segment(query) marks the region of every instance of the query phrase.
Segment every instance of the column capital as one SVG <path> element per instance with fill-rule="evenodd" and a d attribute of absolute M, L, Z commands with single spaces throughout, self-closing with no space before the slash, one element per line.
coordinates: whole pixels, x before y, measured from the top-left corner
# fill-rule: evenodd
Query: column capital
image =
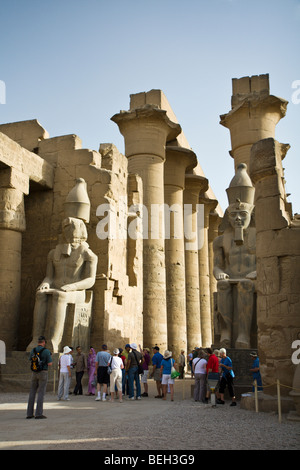
<path fill-rule="evenodd" d="M 191 174 L 186 174 L 185 177 L 185 189 L 188 191 L 194 192 L 197 196 L 197 197 L 202 193 L 208 190 L 209 185 L 208 180 L 208 179 L 203 176 Z"/>
<path fill-rule="evenodd" d="M 165 148 L 166 142 L 174 140 L 181 133 L 181 126 L 168 118 L 167 112 L 152 105 L 147 105 L 128 111 L 122 111 L 114 116 L 110 119 L 117 124 L 121 133 L 124 137 L 125 141 L 125 153 L 126 157 L 144 154 L 160 156 L 164 161 L 165 157 Z"/>
<path fill-rule="evenodd" d="M 191 150 L 186 148 L 175 146 L 166 146 L 166 158 L 164 170 L 165 178 L 165 185 L 172 185 L 180 187 L 183 190 L 185 186 L 185 171 L 191 171 L 197 164 L 197 158 L 195 153 Z"/>

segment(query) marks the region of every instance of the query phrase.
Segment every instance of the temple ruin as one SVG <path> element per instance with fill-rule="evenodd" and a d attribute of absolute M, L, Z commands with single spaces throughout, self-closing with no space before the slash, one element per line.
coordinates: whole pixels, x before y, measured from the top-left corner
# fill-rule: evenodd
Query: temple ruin
<path fill-rule="evenodd" d="M 86 237 L 82 239 L 97 261 L 95 275 L 80 301 L 66 302 L 65 315 L 53 352 L 58 352 L 65 342 L 76 347 L 78 340 L 99 349 L 104 342 L 111 349 L 132 342 L 151 348 L 157 344 L 162 350 L 170 349 L 177 358 L 182 349 L 188 353 L 196 346 L 207 347 L 225 345 L 229 348 L 241 349 L 258 348 L 264 383 L 273 383 L 275 375 L 288 385 L 292 384 L 296 366 L 291 361 L 291 346 L 300 331 L 300 221 L 293 213 L 285 192 L 282 163 L 289 146 L 275 141 L 275 126 L 286 113 L 287 100 L 270 95 L 268 74 L 232 80 L 231 111 L 220 116 L 220 124 L 229 129 L 232 147 L 229 153 L 233 160 L 232 182 L 224 182 L 224 187 L 228 187 L 229 208 L 221 208 L 201 167 L 201 156 L 194 153 L 164 93 L 160 89 L 131 95 L 129 109 L 118 112 L 111 118 L 124 138 L 125 156 L 111 143 L 101 143 L 98 150 L 82 149 L 80 137 L 73 135 L 51 137 L 37 120 L 0 124 L 0 246 L 1 254 L 0 277 L 0 340 L 4 341 L 8 359 L 18 352 L 24 355 L 33 338 L 34 316 L 37 289 L 46 275 L 49 254 L 59 246 L 60 254 L 73 243 L 62 232 L 62 223 L 66 217 L 66 201 L 78 182 L 84 183 L 89 207 L 89 218 L 85 219 Z M 232 212 L 245 211 L 245 204 L 251 206 L 251 236 L 240 230 L 240 239 L 234 239 L 236 250 L 227 256 L 241 259 L 251 253 L 249 270 L 231 272 L 232 283 L 223 281 L 230 277 L 216 260 L 228 240 L 226 224 Z M 247 306 L 247 333 L 237 339 L 240 319 Z M 224 337 L 224 320 L 231 318 L 226 327 L 230 334 Z M 230 301 L 234 303 L 236 311 L 233 319 L 228 312 L 232 310 Z M 243 183 L 234 179 L 243 169 Z M 223 277 L 216 273 L 216 264 L 225 272 Z M 246 244 L 250 251 L 245 255 Z"/>

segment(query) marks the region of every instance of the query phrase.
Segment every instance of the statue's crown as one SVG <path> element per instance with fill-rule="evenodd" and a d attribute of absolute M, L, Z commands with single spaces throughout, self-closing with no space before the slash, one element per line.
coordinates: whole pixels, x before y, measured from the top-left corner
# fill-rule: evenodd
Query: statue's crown
<path fill-rule="evenodd" d="M 86 182 L 83 178 L 79 178 L 76 180 L 76 184 L 69 193 L 66 199 L 64 207 L 65 207 L 65 217 L 72 217 L 80 219 L 87 223 L 89 222 L 90 216 L 90 201 L 87 192 Z"/>
<path fill-rule="evenodd" d="M 245 163 L 241 163 L 238 167 L 236 171 L 235 175 L 231 181 L 229 188 L 226 189 L 229 205 L 237 202 L 246 203 L 253 205 L 254 203 L 254 195 L 255 189 L 252 184 L 251 180 L 247 172 L 247 166 Z"/>

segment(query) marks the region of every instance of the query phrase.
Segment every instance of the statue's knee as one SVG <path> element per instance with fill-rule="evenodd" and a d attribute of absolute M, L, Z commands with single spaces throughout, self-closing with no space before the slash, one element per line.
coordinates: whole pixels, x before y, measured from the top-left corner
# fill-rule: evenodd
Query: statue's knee
<path fill-rule="evenodd" d="M 247 279 L 240 281 L 238 284 L 238 291 L 249 292 L 254 292 L 255 288 L 254 282 L 249 279 Z"/>
<path fill-rule="evenodd" d="M 231 290 L 231 286 L 229 282 L 226 280 L 219 280 L 217 284 L 217 290 L 220 291 L 224 292 L 225 291 L 229 291 Z"/>

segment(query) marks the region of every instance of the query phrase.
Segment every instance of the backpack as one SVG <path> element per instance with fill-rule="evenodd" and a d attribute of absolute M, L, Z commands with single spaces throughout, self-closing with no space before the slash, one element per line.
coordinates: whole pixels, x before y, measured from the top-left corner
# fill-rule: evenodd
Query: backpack
<path fill-rule="evenodd" d="M 36 349 L 37 348 L 34 348 L 32 357 L 31 358 L 31 370 L 34 372 L 38 372 L 43 370 L 43 366 L 44 364 L 41 358 L 41 355 L 45 348 L 42 348 L 38 353 Z"/>

